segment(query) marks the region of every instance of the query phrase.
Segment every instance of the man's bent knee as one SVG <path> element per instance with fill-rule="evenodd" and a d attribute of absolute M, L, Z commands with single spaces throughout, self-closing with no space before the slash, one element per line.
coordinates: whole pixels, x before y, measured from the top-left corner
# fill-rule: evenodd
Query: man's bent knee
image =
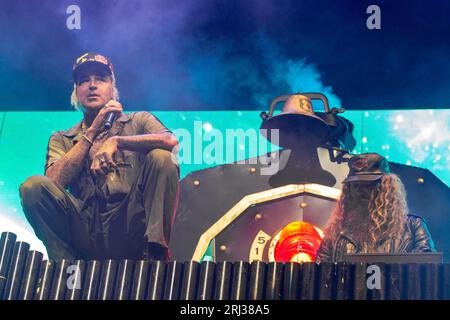
<path fill-rule="evenodd" d="M 178 163 L 175 154 L 169 151 L 162 149 L 157 148 L 152 150 L 147 153 L 146 157 L 146 161 L 150 162 L 153 166 L 155 166 L 159 168 L 164 168 L 171 169 L 176 168 L 178 171 Z"/>
<path fill-rule="evenodd" d="M 41 175 L 34 175 L 25 180 L 25 182 L 20 185 L 19 190 L 21 198 L 24 203 L 38 200 L 39 197 L 43 188 L 53 183 L 48 177 Z"/>

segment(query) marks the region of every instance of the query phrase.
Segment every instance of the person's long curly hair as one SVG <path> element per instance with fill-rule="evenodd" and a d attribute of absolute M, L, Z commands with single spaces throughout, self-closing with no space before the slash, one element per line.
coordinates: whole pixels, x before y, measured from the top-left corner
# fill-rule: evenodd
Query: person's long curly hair
<path fill-rule="evenodd" d="M 371 192 L 369 201 L 362 206 L 360 200 L 354 198 L 349 191 L 350 187 L 348 184 L 344 184 L 341 196 L 325 230 L 325 234 L 334 242 L 342 231 L 356 239 L 364 239 L 368 247 L 375 249 L 386 240 L 400 237 L 405 226 L 408 209 L 406 201 L 406 193 L 403 184 L 398 176 L 394 174 L 389 174 L 383 176 L 379 181 L 368 187 L 367 192 Z M 367 224 L 363 225 L 359 224 L 366 217 Z M 367 212 L 368 216 L 364 217 Z"/>

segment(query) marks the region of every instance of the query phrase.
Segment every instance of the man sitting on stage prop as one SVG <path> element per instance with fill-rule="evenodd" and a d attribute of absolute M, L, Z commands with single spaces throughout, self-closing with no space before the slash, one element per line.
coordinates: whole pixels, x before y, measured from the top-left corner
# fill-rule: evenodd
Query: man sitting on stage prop
<path fill-rule="evenodd" d="M 360 253 L 393 253 L 430 252 L 435 251 L 435 247 L 426 223 L 423 218 L 408 214 L 405 189 L 398 176 L 390 173 L 388 161 L 383 157 L 374 153 L 369 153 L 356 156 L 349 160 L 350 173 L 343 183 L 342 195 L 331 217 L 330 222 L 325 230 L 325 237 L 318 252 L 316 262 L 327 261 L 336 262 L 341 260 L 345 254 Z"/>
<path fill-rule="evenodd" d="M 154 116 L 148 112 L 122 113 L 122 106 L 118 101 L 118 92 L 112 65 L 106 57 L 93 53 L 87 53 L 78 58 L 73 67 L 74 88 L 72 95 L 72 104 L 83 113 L 83 120 L 67 130 L 55 132 L 49 140 L 44 176 L 36 175 L 29 178 L 20 186 L 20 191 L 24 213 L 38 236 L 46 246 L 50 259 L 135 259 L 168 260 L 168 243 L 177 205 L 179 184 L 179 167 L 171 151 L 179 143 L 174 135 Z"/>

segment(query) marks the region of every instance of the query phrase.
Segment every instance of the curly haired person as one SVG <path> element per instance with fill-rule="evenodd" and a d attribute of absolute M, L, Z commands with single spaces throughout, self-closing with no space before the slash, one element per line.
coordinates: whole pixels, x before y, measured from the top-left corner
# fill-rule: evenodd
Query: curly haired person
<path fill-rule="evenodd" d="M 348 176 L 343 182 L 343 187 L 340 199 L 325 230 L 325 237 L 317 254 L 316 262 L 326 261 L 331 262 L 339 262 L 345 254 L 362 253 L 391 253 L 432 252 L 436 250 L 425 220 L 418 216 L 409 214 L 406 199 L 406 194 L 403 184 L 397 175 L 390 173 L 388 161 L 383 157 L 375 153 L 367 153 L 352 157 L 349 161 L 350 172 Z"/>

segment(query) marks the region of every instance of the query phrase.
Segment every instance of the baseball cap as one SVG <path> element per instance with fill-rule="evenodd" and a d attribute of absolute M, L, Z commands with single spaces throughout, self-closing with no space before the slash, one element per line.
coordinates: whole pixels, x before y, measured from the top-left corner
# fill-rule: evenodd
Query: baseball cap
<path fill-rule="evenodd" d="M 344 183 L 359 181 L 375 181 L 379 179 L 384 175 L 390 173 L 389 164 L 386 158 L 376 153 L 366 153 L 362 154 L 356 155 L 349 159 L 348 163 L 350 171 L 347 177 L 343 182 Z"/>
<path fill-rule="evenodd" d="M 113 66 L 109 59 L 102 55 L 92 52 L 88 52 L 77 58 L 73 66 L 72 71 L 72 75 L 75 82 L 78 78 L 83 72 L 90 71 L 103 72 L 108 75 L 114 75 Z"/>

